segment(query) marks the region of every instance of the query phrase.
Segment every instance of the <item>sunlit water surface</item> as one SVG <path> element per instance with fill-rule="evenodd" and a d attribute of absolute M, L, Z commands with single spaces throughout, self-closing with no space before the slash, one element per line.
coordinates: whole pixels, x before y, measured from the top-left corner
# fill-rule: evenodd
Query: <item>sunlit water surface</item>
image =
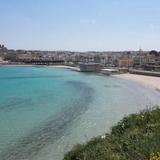
<path fill-rule="evenodd" d="M 160 94 L 156 91 L 146 88 L 134 82 L 118 79 L 111 77 L 94 74 L 86 74 L 65 69 L 51 68 L 21 67 L 1 67 L 0 70 L 0 160 L 62 160 L 64 153 L 71 149 L 74 144 L 81 143 L 86 141 L 95 136 L 103 134 L 110 131 L 110 127 L 112 126 L 125 115 L 136 112 L 153 105 L 160 104 Z"/>

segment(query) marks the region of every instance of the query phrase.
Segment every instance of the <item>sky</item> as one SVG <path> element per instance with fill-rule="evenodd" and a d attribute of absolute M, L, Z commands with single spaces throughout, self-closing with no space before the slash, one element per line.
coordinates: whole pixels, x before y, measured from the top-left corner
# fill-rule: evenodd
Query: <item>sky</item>
<path fill-rule="evenodd" d="M 114 51 L 137 50 L 141 47 L 144 50 L 151 50 L 153 49 L 160 50 L 160 0 L 0 0 L 0 42 L 9 48 L 18 49 L 48 50 L 60 50 L 83 51 Z"/>

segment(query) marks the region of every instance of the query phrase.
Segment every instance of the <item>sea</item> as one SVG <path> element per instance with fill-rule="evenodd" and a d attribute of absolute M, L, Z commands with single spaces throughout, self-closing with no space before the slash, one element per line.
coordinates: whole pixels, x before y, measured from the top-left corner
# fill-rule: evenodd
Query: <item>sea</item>
<path fill-rule="evenodd" d="M 132 113 L 138 112 L 156 105 L 160 105 L 160 94 L 158 91 L 150 89 L 141 85 L 136 82 L 119 79 L 112 76 L 106 76 L 95 73 L 85 73 L 73 71 L 68 69 L 48 67 L 15 67 L 0 67 L 0 160 L 62 160 L 65 153 L 69 151 L 74 145 L 87 142 L 92 138 L 106 133 L 111 131 L 111 127 L 124 117 Z"/>

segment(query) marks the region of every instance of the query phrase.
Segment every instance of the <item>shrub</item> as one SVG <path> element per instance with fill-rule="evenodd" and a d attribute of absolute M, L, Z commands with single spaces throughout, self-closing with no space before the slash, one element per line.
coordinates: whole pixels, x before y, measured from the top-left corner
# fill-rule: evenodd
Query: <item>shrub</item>
<path fill-rule="evenodd" d="M 73 148 L 73 150 L 66 154 L 64 158 L 64 160 L 148 160 L 160 160 L 159 156 L 160 144 L 160 108 L 156 107 L 157 108 L 150 109 L 143 111 L 138 114 L 132 114 L 129 116 L 122 119 L 117 125 L 113 127 L 110 134 L 106 134 L 105 136 L 98 137 L 93 139 L 87 143 L 83 145 L 79 145 Z M 150 156 L 150 153 L 158 153 L 153 155 L 155 156 Z M 158 159 L 153 159 L 156 157 Z"/>

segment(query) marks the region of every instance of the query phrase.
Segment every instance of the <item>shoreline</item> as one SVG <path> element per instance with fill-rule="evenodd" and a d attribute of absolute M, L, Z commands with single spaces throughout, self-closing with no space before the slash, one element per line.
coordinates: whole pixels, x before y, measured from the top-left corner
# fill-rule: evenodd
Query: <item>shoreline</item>
<path fill-rule="evenodd" d="M 112 77 L 122 79 L 136 82 L 148 88 L 155 90 L 160 93 L 160 77 L 150 76 L 136 74 L 124 73 L 126 74 L 121 74 L 111 75 Z M 37 65 L 19 64 L 6 64 L 4 65 L 0 65 L 0 67 L 45 67 L 56 68 L 60 68 L 69 69 L 75 71 L 80 71 L 80 68 L 76 67 L 69 66 L 65 65 Z"/>
<path fill-rule="evenodd" d="M 36 65 L 30 65 L 22 64 L 18 65 L 20 64 L 0 64 L 0 67 L 31 67 Z"/>
<path fill-rule="evenodd" d="M 64 65 L 34 65 L 22 64 L 18 65 L 20 64 L 12 64 L 14 65 L 10 64 L 5 64 L 7 65 L 0 65 L 0 67 L 38 67 L 36 68 L 40 67 L 44 67 L 59 68 L 70 69 L 75 71 L 79 71 L 81 70 L 77 67 L 75 67 Z"/>
<path fill-rule="evenodd" d="M 112 77 L 113 77 L 122 79 L 127 80 L 133 81 L 138 83 L 148 88 L 156 90 L 158 92 L 160 92 L 160 77 L 148 76 L 135 74 L 125 73 L 126 74 L 112 75 Z"/>
<path fill-rule="evenodd" d="M 64 135 L 68 138 L 64 138 L 57 140 L 59 142 L 52 145 L 54 146 L 46 145 L 47 147 L 43 149 L 42 148 L 42 153 L 41 151 L 37 154 L 35 159 L 47 159 L 47 157 L 53 156 L 53 159 L 56 159 L 56 154 L 58 158 L 58 155 L 59 153 L 67 148 L 69 148 L 75 141 L 75 145 L 76 144 L 78 140 L 77 132 L 78 130 L 78 133 L 82 133 L 79 136 L 79 140 L 89 141 L 87 140 L 91 138 L 92 138 L 92 134 L 92 133 L 97 134 L 93 136 L 93 137 L 96 136 L 106 133 L 108 131 L 110 127 L 109 127 L 112 123 L 112 119 L 114 122 L 116 113 L 118 115 L 122 113 L 117 113 L 115 112 L 113 116 L 113 119 L 108 118 L 109 116 L 110 118 L 110 111 L 115 110 L 116 110 L 119 105 L 120 107 L 121 105 L 121 104 L 117 102 L 111 107 L 110 105 L 111 104 L 106 101 L 108 101 L 107 97 L 109 96 L 107 94 L 103 94 L 107 92 L 108 88 L 105 88 L 106 92 L 102 91 L 102 95 L 106 95 L 104 97 L 100 95 L 97 99 L 95 105 L 93 102 L 91 109 L 87 114 L 82 114 L 85 116 L 82 116 L 83 121 L 79 121 L 71 125 L 69 124 L 72 127 L 67 129 L 67 131 L 72 131 L 72 134 L 68 134 L 71 132 L 65 132 L 65 134 Z M 101 86 L 97 91 L 97 86 L 98 82 L 102 82 L 102 85 L 103 89 L 105 84 L 106 84 L 108 78 L 107 76 L 103 76 L 107 78 L 102 78 L 102 81 L 93 81 L 94 83 L 93 87 L 95 87 L 95 91 L 97 94 L 101 94 Z M 99 120 L 99 116 L 101 116 L 103 114 L 106 118 L 102 118 L 102 120 Z M 86 95 L 88 95 L 88 89 L 83 93 L 87 94 L 82 96 L 85 96 L 85 100 L 86 99 Z M 64 148 L 61 146 L 60 150 L 57 146 L 57 143 L 59 147 L 59 144 L 64 145 Z M 93 78 L 91 76 L 89 80 L 87 77 L 87 82 L 90 82 L 91 79 L 91 82 Z M 92 114 L 95 112 L 97 116 L 97 119 L 95 115 L 95 120 L 92 120 L 95 114 Z M 107 109 L 106 105 L 103 104 L 108 104 L 111 108 Z M 51 79 L 50 81 L 48 78 L 47 83 L 52 84 L 54 83 L 52 83 L 48 82 L 53 80 Z M 126 111 L 126 107 L 124 110 L 122 106 L 122 108 L 120 111 Z M 104 105 L 104 108 L 99 107 L 99 105 Z M 80 132 L 81 130 L 85 127 L 84 132 Z M 47 68 L 49 66 L 43 66 L 42 65 L 42 69 L 45 67 Z M 56 67 L 62 68 L 65 66 L 58 66 Z M 84 107 L 86 105 L 86 101 L 84 106 L 82 103 L 82 107 Z M 114 92 L 116 92 L 118 91 L 113 88 Z M 107 102 L 106 103 L 103 103 L 103 98 L 105 101 Z M 129 110 L 123 115 L 128 114 Z M 54 68 L 55 66 L 50 66 L 52 71 L 52 67 Z M 76 128 L 77 124 L 81 126 Z M 92 127 L 86 127 L 90 125 L 92 125 Z M 80 92 L 84 89 L 80 86 L 81 87 L 81 91 Z M 81 139 L 82 135 L 83 135 L 84 138 Z M 121 102 L 124 103 L 126 106 L 126 102 Z M 117 104 L 117 107 L 114 108 L 113 106 L 116 106 Z M 44 131 L 48 130 L 49 129 L 44 129 Z M 125 94 L 121 96 L 123 99 L 123 97 Z M 102 126 L 106 125 L 106 128 Z M 70 70 L 65 70 L 65 72 L 68 71 Z M 39 144 L 40 140 L 40 138 L 38 141 Z M 79 88 L 77 88 L 78 90 L 76 91 L 79 91 Z M 86 129 L 88 128 L 93 128 L 91 129 Z M 104 128 L 104 130 L 103 130 L 100 128 Z M 36 133 L 41 133 L 38 129 L 39 132 Z M 75 111 L 77 112 L 76 114 L 80 112 Z M 98 113 L 97 110 L 100 110 Z M 108 130 L 107 129 L 107 124 L 108 126 Z M 40 137 L 41 136 L 37 136 L 35 137 Z M 36 93 L 37 95 L 38 93 L 36 91 Z M 95 108 L 92 106 L 96 106 Z M 46 123 L 47 125 L 48 127 L 48 123 Z M 67 68 L 69 67 L 67 66 L 66 66 Z M 61 84 L 60 87 L 62 87 Z M 44 91 L 46 90 L 47 92 L 46 88 Z M 44 94 L 40 95 L 43 96 L 43 95 Z M 94 94 L 95 96 L 97 95 L 95 94 Z M 95 97 L 92 98 L 95 99 Z M 75 103 L 72 104 L 75 105 Z M 46 109 L 45 109 L 46 111 L 48 110 Z M 22 147 L 21 147 L 22 149 L 24 148 Z M 56 147 L 57 149 L 57 150 L 55 149 Z M 44 155 L 44 156 L 41 155 L 45 154 Z M 41 85 L 40 88 L 41 90 Z M 50 90 L 51 86 L 49 89 Z M 52 93 L 51 91 L 50 94 Z M 138 98 L 137 94 L 136 95 Z M 116 96 L 115 99 L 116 101 Z M 53 98 L 48 98 L 51 99 Z M 27 148 L 26 146 L 25 149 Z M 70 75 L 69 77 L 71 77 Z M 58 80 L 57 78 L 56 80 Z M 10 88 L 9 86 L 8 88 Z M 37 88 L 35 89 L 37 90 Z M 35 94 L 35 92 L 33 93 Z M 121 91 L 120 94 L 121 95 Z M 128 95 L 127 93 L 126 95 Z M 61 115 L 60 117 L 62 117 Z M 117 115 L 116 117 L 118 117 Z M 99 130 L 101 129 L 101 131 Z M 95 133 L 94 131 L 95 129 Z M 32 136 L 34 137 L 36 136 Z M 77 78 L 76 79 L 77 81 Z M 92 93 L 92 90 L 91 91 Z M 61 92 L 60 93 L 61 95 Z M 87 99 L 88 101 L 88 98 Z M 48 105 L 48 102 L 47 103 Z M 38 109 L 39 111 L 39 108 Z M 87 118 L 84 118 L 85 117 Z M 34 120 L 33 121 L 34 123 Z M 107 122 L 109 123 L 106 123 Z M 56 132 L 57 134 L 57 131 Z M 29 139 L 30 141 L 30 138 Z M 33 143 L 33 140 L 32 141 Z M 69 143 L 70 142 L 72 143 Z M 32 146 L 32 143 L 31 144 Z"/>

